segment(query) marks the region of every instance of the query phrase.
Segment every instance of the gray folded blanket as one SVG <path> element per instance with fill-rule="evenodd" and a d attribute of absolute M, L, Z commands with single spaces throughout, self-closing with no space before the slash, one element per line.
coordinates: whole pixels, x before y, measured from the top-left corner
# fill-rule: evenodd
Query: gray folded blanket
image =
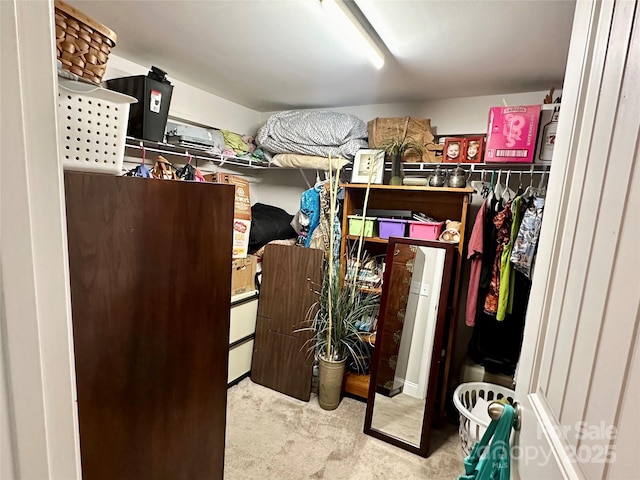
<path fill-rule="evenodd" d="M 323 110 L 313 111 L 292 110 L 282 112 L 272 115 L 258 131 L 256 137 L 256 144 L 263 149 L 275 153 L 294 153 L 308 155 L 339 157 L 353 159 L 357 151 L 368 146 L 367 137 L 367 125 L 357 117 L 353 115 Z"/>

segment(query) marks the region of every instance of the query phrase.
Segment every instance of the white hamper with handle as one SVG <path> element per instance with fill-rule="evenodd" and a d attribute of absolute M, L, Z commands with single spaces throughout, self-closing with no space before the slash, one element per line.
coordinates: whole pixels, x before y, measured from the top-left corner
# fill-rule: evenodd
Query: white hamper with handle
<path fill-rule="evenodd" d="M 58 78 L 58 120 L 60 152 L 64 169 L 80 171 L 120 175 L 122 170 L 130 103 L 138 102 L 135 98 L 91 84 Z"/>
<path fill-rule="evenodd" d="M 474 444 L 479 441 L 490 422 L 490 418 L 487 411 L 488 404 L 494 401 L 498 401 L 505 398 L 512 404 L 514 403 L 515 395 L 514 391 L 505 387 L 494 384 L 482 382 L 471 382 L 460 384 L 455 390 L 453 396 L 453 402 L 460 415 L 459 433 L 462 443 L 462 448 L 466 456 L 469 454 Z"/>

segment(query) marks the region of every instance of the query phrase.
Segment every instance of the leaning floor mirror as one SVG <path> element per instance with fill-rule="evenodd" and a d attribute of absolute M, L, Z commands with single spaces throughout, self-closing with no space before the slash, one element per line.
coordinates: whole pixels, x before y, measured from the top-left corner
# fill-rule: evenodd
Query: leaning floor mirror
<path fill-rule="evenodd" d="M 391 238 L 387 249 L 386 266 L 376 340 L 372 363 L 364 432 L 370 435 L 422 456 L 428 456 L 432 417 L 436 400 L 442 347 L 454 260 L 457 250 L 457 245 L 436 241 L 419 240 L 407 238 Z"/>

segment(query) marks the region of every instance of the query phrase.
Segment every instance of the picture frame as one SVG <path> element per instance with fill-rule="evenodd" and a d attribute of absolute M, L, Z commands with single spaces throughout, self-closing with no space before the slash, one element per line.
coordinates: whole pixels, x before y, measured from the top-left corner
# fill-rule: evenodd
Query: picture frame
<path fill-rule="evenodd" d="M 461 153 L 461 163 L 481 163 L 483 160 L 483 152 L 485 137 L 483 136 L 472 136 L 468 137 L 465 137 L 463 147 Z"/>
<path fill-rule="evenodd" d="M 442 163 L 462 163 L 465 138 L 463 137 L 446 137 L 444 145 L 443 152 Z"/>
<path fill-rule="evenodd" d="M 351 183 L 368 183 L 371 175 L 371 184 L 383 184 L 384 164 L 385 154 L 383 149 L 361 149 L 356 152 L 352 167 L 352 174 Z"/>

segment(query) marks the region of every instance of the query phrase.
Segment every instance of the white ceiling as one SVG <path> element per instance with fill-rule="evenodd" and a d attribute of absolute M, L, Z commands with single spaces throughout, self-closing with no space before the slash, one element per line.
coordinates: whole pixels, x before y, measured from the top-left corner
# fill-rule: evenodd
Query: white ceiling
<path fill-rule="evenodd" d="M 119 41 L 112 53 L 145 66 L 155 65 L 166 71 L 169 76 L 258 111 L 421 101 L 442 98 L 526 92 L 562 86 L 575 4 L 575 0 L 412 0 L 358 0 L 357 4 L 389 50 L 384 67 L 378 71 L 363 57 L 351 51 L 326 16 L 318 0 L 113 1 L 69 0 L 71 4 L 116 32 Z"/>

